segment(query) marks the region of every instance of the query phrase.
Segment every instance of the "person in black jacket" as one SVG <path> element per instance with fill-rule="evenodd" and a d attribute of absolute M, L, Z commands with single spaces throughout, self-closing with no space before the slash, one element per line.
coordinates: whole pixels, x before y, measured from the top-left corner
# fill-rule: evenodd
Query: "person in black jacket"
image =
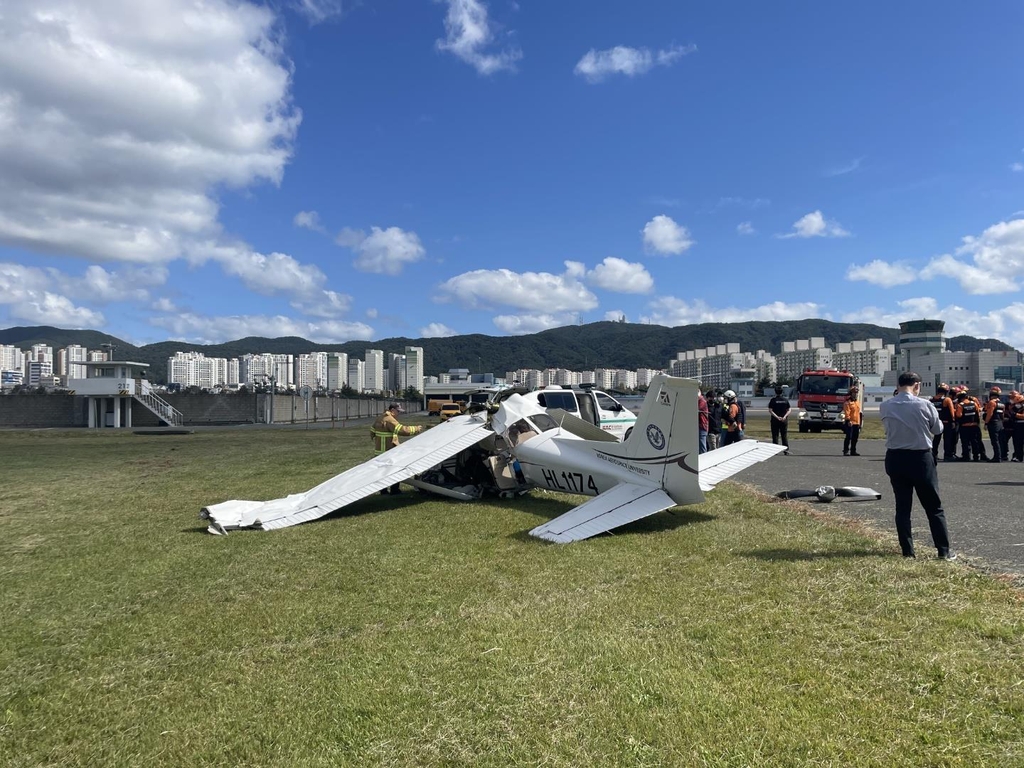
<path fill-rule="evenodd" d="M 768 403 L 770 418 L 771 435 L 773 444 L 781 443 L 786 449 L 784 454 L 789 456 L 788 429 L 788 419 L 792 408 L 788 398 L 783 396 L 783 388 L 777 384 L 774 389 L 775 395 Z"/>
<path fill-rule="evenodd" d="M 707 449 L 710 451 L 718 448 L 720 440 L 722 424 L 722 413 L 724 401 L 720 393 L 716 390 L 707 392 L 706 398 L 708 405 L 708 422 Z"/>

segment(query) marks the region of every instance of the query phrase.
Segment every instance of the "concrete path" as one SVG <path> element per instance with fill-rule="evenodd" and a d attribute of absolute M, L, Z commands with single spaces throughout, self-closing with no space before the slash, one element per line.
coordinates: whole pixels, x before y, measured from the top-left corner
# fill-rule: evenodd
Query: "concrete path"
<path fill-rule="evenodd" d="M 945 462 L 940 460 L 938 467 L 940 491 L 949 529 L 952 548 L 972 564 L 994 572 L 1014 574 L 1018 578 L 1024 578 L 1024 463 Z M 898 554 L 895 533 L 893 495 L 884 467 L 884 440 L 861 440 L 858 446 L 860 457 L 842 457 L 842 439 L 802 439 L 790 437 L 790 456 L 781 455 L 743 471 L 735 480 L 755 486 L 772 495 L 780 491 L 824 485 L 870 487 L 882 494 L 880 501 L 813 503 L 816 509 L 850 518 L 870 521 L 874 527 L 892 534 L 894 554 Z M 912 517 L 918 557 L 934 555 L 925 514 L 915 497 Z"/>

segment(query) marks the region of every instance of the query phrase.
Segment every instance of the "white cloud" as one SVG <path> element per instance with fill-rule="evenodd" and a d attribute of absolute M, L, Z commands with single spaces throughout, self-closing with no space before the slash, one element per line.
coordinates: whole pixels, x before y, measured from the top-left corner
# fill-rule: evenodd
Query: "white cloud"
<path fill-rule="evenodd" d="M 375 308 L 368 308 L 365 312 L 366 316 L 371 319 L 376 319 L 378 316 L 378 310 Z"/>
<path fill-rule="evenodd" d="M 817 210 L 804 216 L 793 224 L 794 232 L 778 235 L 777 237 L 784 239 L 797 237 L 801 238 L 820 237 L 845 237 L 851 235 L 836 220 L 826 220 L 821 211 Z"/>
<path fill-rule="evenodd" d="M 860 157 L 842 165 L 833 167 L 824 171 L 824 175 L 827 177 L 834 177 L 848 174 L 857 171 L 861 167 L 864 157 Z"/>
<path fill-rule="evenodd" d="M 252 336 L 275 338 L 286 336 L 298 336 L 317 343 L 334 343 L 357 339 L 362 340 L 372 339 L 374 335 L 373 329 L 365 324 L 335 321 L 315 322 L 302 321 L 282 316 L 247 315 L 225 316 L 202 316 L 192 312 L 152 318 L 151 323 L 170 332 L 173 338 L 195 343 L 210 344 Z"/>
<path fill-rule="evenodd" d="M 750 221 L 745 221 L 737 225 L 736 230 L 739 235 L 751 235 L 756 234 L 757 230 L 755 229 Z"/>
<path fill-rule="evenodd" d="M 314 291 L 310 296 L 301 297 L 291 302 L 292 307 L 306 315 L 321 318 L 335 318 L 346 314 L 351 308 L 352 297 L 329 290 Z"/>
<path fill-rule="evenodd" d="M 446 38 L 435 42 L 438 50 L 450 52 L 465 62 L 471 65 L 482 75 L 489 75 L 502 70 L 514 71 L 516 62 L 522 58 L 522 53 L 516 46 L 510 46 L 497 53 L 484 53 L 486 49 L 494 42 L 494 35 L 488 17 L 486 5 L 480 0 L 443 0 L 448 6 L 445 22 Z"/>
<path fill-rule="evenodd" d="M 613 310 L 605 312 L 604 321 L 619 322 L 624 319 L 628 322 L 627 314 L 621 310 Z"/>
<path fill-rule="evenodd" d="M 503 306 L 544 313 L 543 317 L 551 317 L 559 313 L 595 309 L 598 303 L 597 298 L 579 281 L 586 270 L 577 262 L 566 261 L 566 272 L 562 275 L 540 272 L 517 273 L 507 269 L 470 271 L 451 278 L 440 285 L 436 301 L 453 301 L 470 308 L 487 308 Z"/>
<path fill-rule="evenodd" d="M 455 336 L 459 334 L 455 330 L 441 323 L 434 322 L 419 329 L 419 334 L 421 338 L 439 338 Z"/>
<path fill-rule="evenodd" d="M 1009 167 L 1011 171 L 1016 172 L 1024 172 L 1024 163 L 1018 162 L 1013 162 Z"/>
<path fill-rule="evenodd" d="M 320 221 L 318 212 L 314 211 L 301 211 L 294 216 L 293 220 L 293 224 L 298 227 L 307 229 L 324 234 L 326 231 Z"/>
<path fill-rule="evenodd" d="M 935 299 L 930 297 L 920 297 L 898 302 L 898 309 L 888 310 L 871 306 L 846 314 L 841 318 L 841 322 L 871 323 L 894 328 L 899 322 L 926 317 L 938 317 L 944 319 L 946 336 L 969 335 L 979 338 L 997 338 L 1017 348 L 1024 348 L 1024 303 L 1016 302 L 1001 308 L 996 308 L 983 312 L 969 310 L 954 304 L 941 307 Z"/>
<path fill-rule="evenodd" d="M 918 276 L 917 271 L 908 265 L 900 262 L 888 263 L 881 260 L 875 260 L 863 265 L 851 265 L 847 270 L 846 279 L 853 281 L 863 281 L 884 287 L 891 287 L 908 284 L 915 281 Z"/>
<path fill-rule="evenodd" d="M 633 263 L 614 257 L 607 257 L 593 269 L 586 273 L 587 284 L 613 292 L 642 294 L 650 292 L 654 286 L 653 278 L 641 263 Z"/>
<path fill-rule="evenodd" d="M 830 317 L 824 310 L 823 305 L 811 302 L 793 303 L 776 302 L 751 308 L 740 308 L 732 307 L 718 308 L 712 307 L 702 300 L 691 302 L 669 296 L 656 299 L 650 303 L 651 315 L 646 319 L 656 324 L 670 326 L 676 326 L 710 322 L 723 323 L 754 321 L 772 321 Z"/>
<path fill-rule="evenodd" d="M 970 256 L 973 263 L 962 261 L 949 254 L 944 254 L 932 259 L 922 272 L 922 277 L 946 276 L 957 280 L 962 288 L 970 294 L 991 294 L 1016 291 L 1020 288 L 1019 280 L 1024 277 L 1024 218 L 998 223 L 987 228 L 981 235 L 963 237 L 963 243 L 956 251 L 957 256 Z"/>
<path fill-rule="evenodd" d="M 274 14 L 266 7 L 228 0 L 107 0 L 101 4 L 69 0 L 5 0 L 0 33 L 0 195 L 0 243 L 37 251 L 84 257 L 97 261 L 164 262 L 180 256 L 184 239 L 216 232 L 218 207 L 210 190 L 220 186 L 244 187 L 258 180 L 280 181 L 301 117 L 290 101 L 291 70 L 277 42 Z"/>
<path fill-rule="evenodd" d="M 511 335 L 520 335 L 536 333 L 547 329 L 575 324 L 579 316 L 572 313 L 561 313 L 553 314 L 541 313 L 539 314 L 503 315 L 494 317 L 493 322 L 500 330 Z"/>
<path fill-rule="evenodd" d="M 666 215 L 657 215 L 645 225 L 642 231 L 643 242 L 647 251 L 662 254 L 681 254 L 690 248 L 694 243 L 687 228 L 678 224 L 670 217 Z"/>
<path fill-rule="evenodd" d="M 153 302 L 152 309 L 158 312 L 166 313 L 177 312 L 178 309 L 174 302 L 165 297 L 162 297 Z"/>
<path fill-rule="evenodd" d="M 633 48 L 625 46 L 617 46 L 604 50 L 591 49 L 579 60 L 574 69 L 574 73 L 585 78 L 588 82 L 597 83 L 614 74 L 620 74 L 630 77 L 644 74 L 655 66 L 668 66 L 684 56 L 698 50 L 694 44 L 686 46 L 676 46 L 654 52 L 647 48 Z"/>
<path fill-rule="evenodd" d="M 353 263 L 356 268 L 365 272 L 396 275 L 400 273 L 406 264 L 416 262 L 423 258 L 426 252 L 416 232 L 405 231 L 397 227 L 390 227 L 383 230 L 378 227 L 372 227 L 369 236 L 359 230 L 343 229 L 335 239 L 338 244 L 349 248 L 357 253 L 357 258 Z"/>
<path fill-rule="evenodd" d="M 102 313 L 75 305 L 68 297 L 49 290 L 55 276 L 41 269 L 10 263 L 0 263 L 0 306 L 6 306 L 9 318 L 33 324 L 41 324 L 72 328 L 94 328 L 104 326 L 105 319 Z"/>
<path fill-rule="evenodd" d="M 333 17 L 341 16 L 344 10 L 342 0 L 292 0 L 292 7 L 309 21 L 311 25 L 319 24 Z"/>
<path fill-rule="evenodd" d="M 190 259 L 199 263 L 208 260 L 217 261 L 226 273 L 238 277 L 251 290 L 264 295 L 291 295 L 308 296 L 316 292 L 326 280 L 324 273 L 315 265 L 304 265 L 289 255 L 280 253 L 263 254 L 253 250 L 243 243 L 216 243 L 210 242 L 197 246 L 190 251 Z"/>

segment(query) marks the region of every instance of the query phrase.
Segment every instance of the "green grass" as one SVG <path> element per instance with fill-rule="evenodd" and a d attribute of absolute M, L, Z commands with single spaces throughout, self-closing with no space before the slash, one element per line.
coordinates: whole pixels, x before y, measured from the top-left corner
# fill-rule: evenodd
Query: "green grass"
<path fill-rule="evenodd" d="M 169 438 L 89 432 L 0 432 L 4 482 L 0 488 L 0 765 L 231 765 L 1016 766 L 1024 764 L 1024 630 L 1019 592 L 961 565 L 897 558 L 893 539 L 878 541 L 847 525 L 801 513 L 795 504 L 767 502 L 733 484 L 719 488 L 704 505 L 652 517 L 607 536 L 564 547 L 532 540 L 525 531 L 572 506 L 571 498 L 538 492 L 523 500 L 457 504 L 414 495 L 369 498 L 342 514 L 289 530 L 208 536 L 196 516 L 201 505 L 231 498 L 267 499 L 306 489 L 371 454 L 364 428 L 343 430 L 227 430 Z"/>

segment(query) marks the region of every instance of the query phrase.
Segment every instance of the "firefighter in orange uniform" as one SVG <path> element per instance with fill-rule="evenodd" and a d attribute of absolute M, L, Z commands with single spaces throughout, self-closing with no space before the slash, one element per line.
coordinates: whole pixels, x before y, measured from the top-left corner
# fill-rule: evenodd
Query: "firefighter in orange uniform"
<path fill-rule="evenodd" d="M 1004 408 L 1003 415 L 1003 428 L 1000 434 L 1000 457 L 1003 462 L 1008 461 L 1010 457 L 1009 450 L 1009 445 L 1013 434 L 1014 424 L 1014 414 L 1011 406 L 1020 394 L 1017 390 L 1011 390 Z"/>
<path fill-rule="evenodd" d="M 980 428 L 982 408 L 977 399 L 969 395 L 967 387 L 962 386 L 957 389 L 956 413 L 961 444 L 961 461 L 968 461 L 972 459 L 976 461 L 986 460 L 987 458 L 981 438 L 981 432 Z"/>
<path fill-rule="evenodd" d="M 943 447 L 943 461 L 956 461 L 957 431 L 957 424 L 954 400 L 950 397 L 950 390 L 947 384 L 941 382 L 936 389 L 936 394 L 930 400 L 937 410 L 944 429 L 941 434 L 934 436 L 932 450 L 933 458 L 938 461 L 938 448 L 941 441 Z"/>
<path fill-rule="evenodd" d="M 1001 459 L 1001 433 L 1003 429 L 1004 405 L 1001 399 L 1001 387 L 993 386 L 989 393 L 989 400 L 984 404 L 983 421 L 986 426 L 994 455 L 988 460 L 992 463 L 999 463 Z"/>
<path fill-rule="evenodd" d="M 856 456 L 861 455 L 856 451 L 862 422 L 861 404 L 858 400 L 859 390 L 853 386 L 843 406 L 843 420 L 844 432 L 843 455 Z"/>
<path fill-rule="evenodd" d="M 742 440 L 744 426 L 742 410 L 739 405 L 736 393 L 732 390 L 728 390 L 724 393 L 725 401 L 723 412 L 723 425 L 725 429 L 724 438 L 722 442 L 722 447 Z"/>
<path fill-rule="evenodd" d="M 374 444 L 374 453 L 378 455 L 399 445 L 399 437 L 415 435 L 423 430 L 423 426 L 405 426 L 398 421 L 397 415 L 405 411 L 399 402 L 392 402 L 384 412 L 376 419 L 371 428 L 371 438 Z M 395 483 L 388 489 L 381 490 L 380 494 L 401 494 L 399 484 Z"/>
<path fill-rule="evenodd" d="M 1018 392 L 1014 392 L 1014 396 L 1009 405 L 1008 409 L 1012 425 L 1013 455 L 1011 461 L 1021 463 L 1024 459 L 1024 395 Z"/>

